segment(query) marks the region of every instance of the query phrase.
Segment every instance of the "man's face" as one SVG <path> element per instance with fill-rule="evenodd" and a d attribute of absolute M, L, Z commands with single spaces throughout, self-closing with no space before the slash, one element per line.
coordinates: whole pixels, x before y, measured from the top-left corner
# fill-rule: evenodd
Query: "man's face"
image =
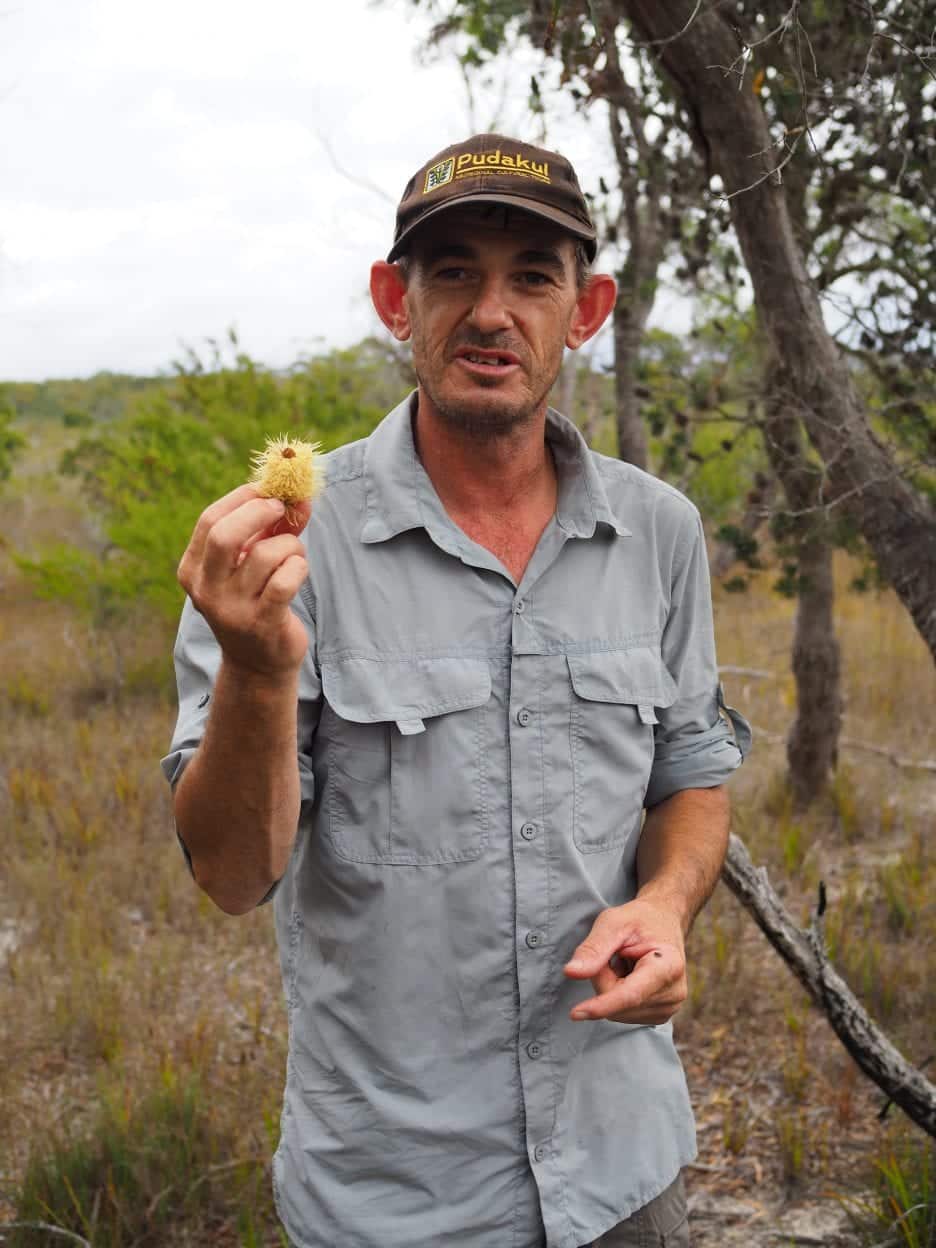
<path fill-rule="evenodd" d="M 502 434 L 532 419 L 540 411 L 559 372 L 565 341 L 578 296 L 573 239 L 559 229 L 518 210 L 478 206 L 441 213 L 418 232 L 411 247 L 409 277 L 405 298 L 411 329 L 414 368 L 423 390 L 441 417 L 458 429 L 479 435 Z"/>

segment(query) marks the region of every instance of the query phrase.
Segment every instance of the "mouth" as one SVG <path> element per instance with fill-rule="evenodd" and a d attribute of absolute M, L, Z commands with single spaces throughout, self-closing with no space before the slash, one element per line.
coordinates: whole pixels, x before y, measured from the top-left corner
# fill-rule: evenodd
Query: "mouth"
<path fill-rule="evenodd" d="M 508 376 L 520 366 L 519 358 L 511 352 L 465 347 L 459 349 L 455 355 L 455 361 L 475 376 L 492 378 Z"/>

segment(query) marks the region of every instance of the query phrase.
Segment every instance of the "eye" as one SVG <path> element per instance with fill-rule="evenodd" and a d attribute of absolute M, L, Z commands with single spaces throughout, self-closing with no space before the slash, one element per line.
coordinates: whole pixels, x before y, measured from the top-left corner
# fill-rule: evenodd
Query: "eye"
<path fill-rule="evenodd" d="M 434 275 L 435 279 L 444 282 L 457 282 L 465 280 L 469 274 L 464 267 L 449 266 L 437 270 Z"/>
<path fill-rule="evenodd" d="M 520 273 L 520 281 L 525 285 L 529 287 L 536 288 L 544 286 L 550 283 L 551 279 L 548 274 L 538 271 L 531 270 Z"/>

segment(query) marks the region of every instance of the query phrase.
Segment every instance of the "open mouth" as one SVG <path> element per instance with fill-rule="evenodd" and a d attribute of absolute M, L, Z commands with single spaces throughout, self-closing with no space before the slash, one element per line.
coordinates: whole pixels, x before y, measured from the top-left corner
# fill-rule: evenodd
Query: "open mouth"
<path fill-rule="evenodd" d="M 481 350 L 463 349 L 456 354 L 457 362 L 476 375 L 491 376 L 498 376 L 507 375 L 519 366 L 519 359 L 510 352 L 501 352 Z"/>

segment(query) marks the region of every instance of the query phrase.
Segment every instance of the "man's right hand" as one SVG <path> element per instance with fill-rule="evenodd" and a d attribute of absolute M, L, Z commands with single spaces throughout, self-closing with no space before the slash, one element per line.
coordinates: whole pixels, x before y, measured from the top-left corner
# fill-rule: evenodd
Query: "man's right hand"
<path fill-rule="evenodd" d="M 310 504 L 302 504 L 293 509 L 295 523 L 286 522 L 284 505 L 278 500 L 262 498 L 251 485 L 242 485 L 208 507 L 201 516 L 178 568 L 178 578 L 195 606 L 211 627 L 228 667 L 275 682 L 293 675 L 301 664 L 309 644 L 305 627 L 289 606 L 309 571 L 299 534 L 309 520 Z"/>

